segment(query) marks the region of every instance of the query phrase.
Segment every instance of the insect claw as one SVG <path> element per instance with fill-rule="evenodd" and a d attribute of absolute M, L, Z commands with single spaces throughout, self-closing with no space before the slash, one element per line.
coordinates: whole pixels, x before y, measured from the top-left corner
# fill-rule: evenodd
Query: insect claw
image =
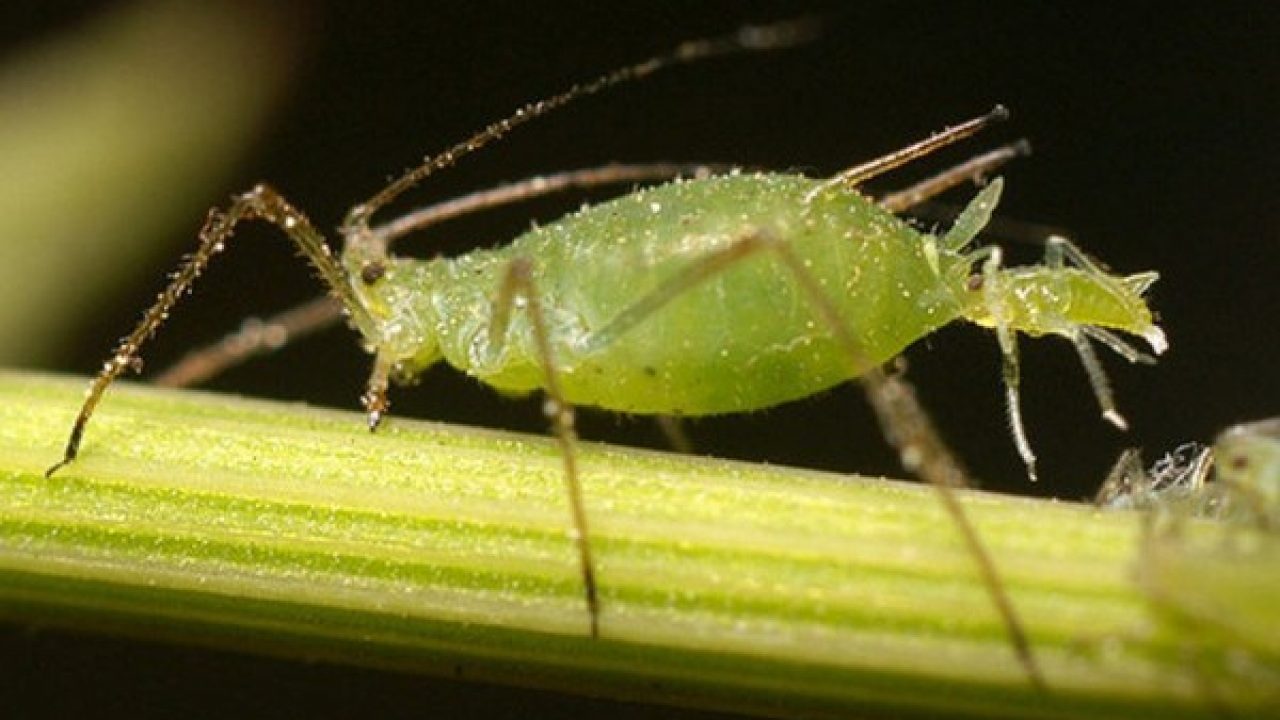
<path fill-rule="evenodd" d="M 379 426 L 383 416 L 383 412 L 379 410 L 371 410 L 368 414 L 368 427 L 370 432 L 375 432 Z"/>
<path fill-rule="evenodd" d="M 1119 412 L 1113 409 L 1108 409 L 1102 413 L 1103 418 L 1119 429 L 1125 431 L 1129 429 L 1127 421 Z"/>

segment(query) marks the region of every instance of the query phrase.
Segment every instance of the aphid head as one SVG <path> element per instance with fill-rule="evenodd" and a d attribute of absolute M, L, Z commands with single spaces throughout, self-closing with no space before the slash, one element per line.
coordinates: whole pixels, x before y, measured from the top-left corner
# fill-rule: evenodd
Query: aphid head
<path fill-rule="evenodd" d="M 440 359 L 440 350 L 434 323 L 435 317 L 432 305 L 427 301 L 429 280 L 426 270 L 427 264 L 370 250 L 368 245 L 348 245 L 342 258 L 352 293 L 362 310 L 359 317 L 352 318 L 367 348 L 390 366 L 392 376 L 401 381 L 408 381 Z"/>

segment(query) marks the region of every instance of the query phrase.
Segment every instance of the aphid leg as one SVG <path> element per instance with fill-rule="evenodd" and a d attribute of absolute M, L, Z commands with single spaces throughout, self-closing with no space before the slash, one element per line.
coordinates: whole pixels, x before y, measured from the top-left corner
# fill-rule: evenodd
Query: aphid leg
<path fill-rule="evenodd" d="M 1090 338 L 1100 342 L 1131 363 L 1152 364 L 1156 362 L 1155 358 L 1136 349 L 1117 335 L 1102 328 L 1091 326 L 1083 326 L 1079 329 Z"/>
<path fill-rule="evenodd" d="M 647 164 L 612 164 L 533 177 L 476 192 L 424 207 L 372 229 L 372 237 L 384 246 L 407 233 L 421 230 L 472 213 L 574 189 L 588 189 L 606 185 L 667 180 L 679 176 L 700 176 L 725 170 L 727 166 L 708 164 L 651 163 Z M 257 356 L 275 352 L 290 343 L 333 326 L 341 320 L 342 306 L 331 297 L 322 297 L 286 310 L 262 320 L 251 319 L 243 322 L 241 329 L 212 344 L 193 350 L 152 380 L 161 386 L 184 387 L 202 383 Z"/>
<path fill-rule="evenodd" d="M 248 192 L 235 197 L 226 211 L 212 210 L 200 232 L 198 247 L 171 276 L 170 281 L 130 334 L 122 339 L 89 387 L 84 402 L 72 428 L 62 460 L 45 471 L 47 477 L 75 459 L 88 421 L 107 388 L 126 369 L 140 366 L 140 350 L 145 341 L 152 336 L 211 260 L 231 237 L 237 224 L 246 219 L 263 219 L 279 227 L 311 263 L 330 292 L 358 325 L 368 326 L 372 324 L 350 288 L 345 271 L 334 259 L 323 237 L 305 216 L 268 185 L 259 185 Z"/>
<path fill-rule="evenodd" d="M 1018 452 L 1026 467 L 1029 479 L 1033 482 L 1037 480 L 1035 455 L 1027 437 L 1020 407 L 1020 368 L 1016 335 L 1009 324 L 1000 284 L 999 268 L 1002 261 L 1002 251 L 997 245 L 976 250 L 972 255 L 975 261 L 984 258 L 982 268 L 982 288 L 986 305 L 993 319 L 1002 359 L 1002 375 L 1005 387 L 1007 416 Z"/>
<path fill-rule="evenodd" d="M 512 316 L 513 309 L 521 308 L 528 314 L 538 356 L 544 371 L 545 404 L 544 411 L 551 423 L 561 453 L 574 528 L 574 541 L 578 550 L 585 597 L 590 617 L 590 635 L 598 638 L 600 608 L 586 512 L 578 469 L 573 409 L 565 400 L 561 387 L 548 327 L 532 273 L 531 262 L 526 258 L 517 258 L 509 265 L 495 303 L 495 310 L 490 328 L 490 347 L 499 352 Z"/>
<path fill-rule="evenodd" d="M 1149 357 L 1134 349 L 1118 337 L 1101 329 L 1081 325 L 1069 336 L 1080 358 L 1105 419 L 1120 430 L 1128 430 L 1128 423 L 1116 408 L 1113 391 L 1098 358 L 1089 343 L 1089 338 L 1096 338 L 1131 362 L 1152 361 Z M 1063 268 L 1068 259 L 1087 273 L 1100 275 L 1104 272 L 1081 251 L 1067 240 L 1059 236 L 1050 236 L 1046 242 L 1046 265 L 1055 269 Z"/>
<path fill-rule="evenodd" d="M 848 358 L 856 376 L 860 375 L 869 399 L 891 444 L 898 450 L 903 465 L 933 485 L 949 515 L 960 530 L 965 546 L 977 564 L 984 584 L 1004 624 L 1017 657 L 1031 681 L 1040 690 L 1046 686 L 1020 619 L 1008 596 L 995 565 L 952 488 L 967 485 L 965 472 L 935 429 L 926 411 L 919 403 L 910 385 L 899 376 L 887 376 L 868 358 L 820 284 L 786 243 L 765 232 L 753 228 L 744 230 L 736 242 L 703 256 L 615 317 L 584 342 L 584 351 L 606 346 L 696 285 L 763 251 L 773 252 L 800 286 Z"/>
<path fill-rule="evenodd" d="M 693 454 L 695 449 L 685 429 L 681 417 L 673 415 L 660 414 L 655 416 L 655 422 L 670 448 L 682 454 Z"/>
<path fill-rule="evenodd" d="M 177 362 L 164 370 L 152 379 L 153 384 L 168 387 L 187 387 L 202 383 L 256 356 L 272 353 L 297 340 L 333 326 L 342 318 L 342 306 L 327 294 L 264 319 L 248 318 L 241 323 L 241 328 L 214 343 L 188 352 Z"/>
<path fill-rule="evenodd" d="M 861 380 L 886 434 L 899 452 L 903 465 L 929 482 L 936 490 L 945 508 L 959 530 L 968 549 L 978 566 L 985 586 L 1002 619 L 1016 655 L 1034 686 L 1042 690 L 1047 687 L 1031 649 L 1030 642 L 1004 585 L 994 562 L 952 488 L 967 485 L 966 474 L 920 404 L 911 385 L 897 375 L 890 376 L 873 366 L 870 371 L 862 374 Z M 840 316 L 836 306 L 813 276 L 788 246 L 775 240 L 769 245 L 779 255 L 821 313 L 855 367 L 860 365 L 865 356 Z"/>
<path fill-rule="evenodd" d="M 1103 418 L 1119 429 L 1128 430 L 1128 422 L 1118 411 L 1115 404 L 1112 388 L 1097 356 L 1084 333 L 1078 330 L 1069 337 L 1084 368 L 1094 394 L 1101 408 Z"/>
<path fill-rule="evenodd" d="M 898 213 L 918 206 L 959 185 L 970 182 L 981 185 L 986 184 L 986 178 L 995 170 L 1013 159 L 1029 155 L 1031 151 L 1030 143 L 1024 139 L 974 157 L 902 190 L 887 194 L 878 200 L 878 204 L 891 212 Z"/>
<path fill-rule="evenodd" d="M 372 371 L 366 385 L 366 390 L 361 398 L 362 404 L 366 410 L 368 427 L 371 432 L 376 430 L 384 417 L 389 407 L 388 393 L 389 389 L 389 379 L 393 364 L 383 352 L 378 351 L 375 355 Z"/>

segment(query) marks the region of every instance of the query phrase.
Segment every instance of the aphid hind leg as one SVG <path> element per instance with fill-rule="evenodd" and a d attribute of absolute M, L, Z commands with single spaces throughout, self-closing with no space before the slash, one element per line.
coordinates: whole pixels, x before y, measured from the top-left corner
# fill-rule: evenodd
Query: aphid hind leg
<path fill-rule="evenodd" d="M 388 397 L 390 375 L 392 371 L 392 363 L 387 355 L 380 351 L 376 351 L 372 370 L 366 384 L 366 390 L 361 398 L 362 404 L 366 411 L 368 428 L 371 432 L 376 430 L 385 416 L 390 404 Z"/>
<path fill-rule="evenodd" d="M 516 258 L 508 267 L 494 305 L 493 321 L 490 326 L 490 347 L 499 353 L 514 311 L 522 301 L 522 309 L 528 315 L 535 343 L 535 350 L 543 369 L 545 398 L 544 411 L 551 423 L 561 453 L 574 528 L 574 541 L 578 550 L 584 593 L 590 617 L 590 633 L 593 638 L 599 636 L 600 608 L 593 555 L 577 459 L 577 442 L 573 409 L 566 401 L 562 391 L 548 326 L 533 276 L 531 262 L 526 258 Z"/>
<path fill-rule="evenodd" d="M 1009 598 L 996 567 L 953 489 L 967 484 L 966 473 L 939 434 L 909 384 L 900 375 L 887 375 L 873 364 L 868 371 L 866 354 L 845 324 L 837 308 L 818 281 L 785 242 L 764 231 L 748 227 L 736 242 L 703 256 L 617 316 L 582 343 L 585 350 L 607 346 L 672 301 L 704 281 L 761 252 L 773 253 L 800 287 L 849 360 L 859 377 L 888 439 L 900 455 L 903 466 L 934 486 L 949 516 L 960 530 L 966 548 L 977 564 L 984 584 L 1007 632 L 1017 657 L 1034 686 L 1043 690 L 1045 684 L 1019 616 Z"/>
<path fill-rule="evenodd" d="M 63 459 L 45 472 L 47 477 L 75 459 L 89 420 L 108 387 L 126 369 L 140 366 L 140 349 L 163 323 L 172 309 L 187 292 L 215 255 L 222 250 L 240 222 L 247 219 L 263 219 L 279 227 L 314 267 L 332 295 L 336 297 L 357 325 L 370 326 L 371 322 L 349 286 L 345 271 L 334 258 L 323 237 L 305 216 L 268 185 L 260 185 L 236 197 L 225 211 L 211 210 L 200 232 L 197 249 L 185 259 L 131 333 L 122 339 L 89 387 L 65 448 Z"/>

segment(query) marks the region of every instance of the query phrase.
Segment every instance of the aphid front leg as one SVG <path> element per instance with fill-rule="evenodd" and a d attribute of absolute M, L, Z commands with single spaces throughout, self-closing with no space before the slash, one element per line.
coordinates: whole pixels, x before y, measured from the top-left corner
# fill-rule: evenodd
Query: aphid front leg
<path fill-rule="evenodd" d="M 371 432 L 377 429 L 389 408 L 389 380 L 392 369 L 393 363 L 388 355 L 379 350 L 375 355 L 373 366 L 370 376 L 366 384 L 366 390 L 361 398 L 362 404 L 366 411 L 368 427 Z"/>
<path fill-rule="evenodd" d="M 199 234 L 199 245 L 171 276 L 170 281 L 130 334 L 122 339 L 89 388 L 66 445 L 63 459 L 45 472 L 49 476 L 75 459 L 87 424 L 107 388 L 126 369 L 140 366 L 140 349 L 167 318 L 172 309 L 190 288 L 214 256 L 222 250 L 240 222 L 247 219 L 263 219 L 279 227 L 314 267 L 329 291 L 340 303 L 357 326 L 372 327 L 372 322 L 350 288 L 345 270 L 334 258 L 323 237 L 306 217 L 268 185 L 258 185 L 250 191 L 236 197 L 225 211 L 212 210 Z"/>
<path fill-rule="evenodd" d="M 489 328 L 490 351 L 500 355 L 515 308 L 527 312 L 534 340 L 536 354 L 543 370 L 543 386 L 546 398 L 543 410 L 551 423 L 561 454 L 574 527 L 574 541 L 578 550 L 585 597 L 590 617 L 590 635 L 598 638 L 600 608 L 587 517 L 578 468 L 573 408 L 566 401 L 562 390 L 546 318 L 532 273 L 531 262 L 526 258 L 516 258 L 509 264 L 494 304 L 493 318 Z"/>

